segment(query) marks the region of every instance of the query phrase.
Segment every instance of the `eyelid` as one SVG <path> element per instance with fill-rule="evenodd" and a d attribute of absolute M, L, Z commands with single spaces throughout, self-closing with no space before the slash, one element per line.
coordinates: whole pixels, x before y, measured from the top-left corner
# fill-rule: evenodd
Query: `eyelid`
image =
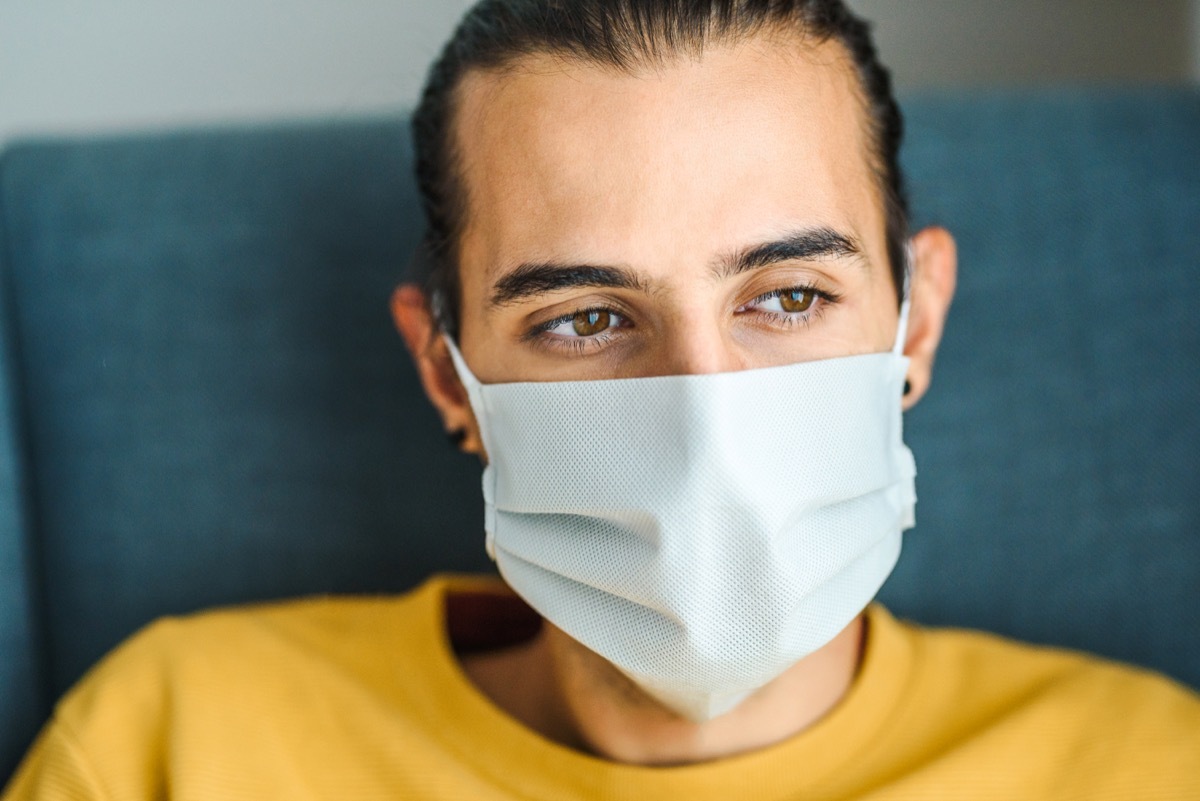
<path fill-rule="evenodd" d="M 558 326 L 568 322 L 572 322 L 577 316 L 595 313 L 606 313 L 618 319 L 625 320 L 626 316 L 611 308 L 600 306 L 589 306 L 578 309 L 544 322 L 535 324 L 531 332 L 535 334 L 549 331 Z"/>
<path fill-rule="evenodd" d="M 538 347 L 553 350 L 570 349 L 581 355 L 586 348 L 599 348 L 608 344 L 613 338 L 622 336 L 629 321 L 629 315 L 610 306 L 594 304 L 576 309 L 547 321 L 535 324 L 522 336 L 523 340 Z M 556 327 L 572 322 L 577 316 L 597 312 L 608 313 L 619 323 L 599 333 L 589 336 L 563 336 L 549 333 Z"/>
<path fill-rule="evenodd" d="M 824 302 L 829 303 L 836 303 L 841 300 L 841 295 L 831 291 L 822 289 L 812 284 L 808 283 L 774 289 L 755 298 L 742 306 L 741 309 L 748 309 L 791 292 L 811 293 Z"/>
<path fill-rule="evenodd" d="M 537 323 L 524 334 L 522 339 L 535 347 L 560 354 L 569 353 L 576 356 L 582 356 L 604 349 L 615 339 L 623 337 L 628 319 L 627 315 L 605 306 L 592 305 L 587 307 L 583 307 L 541 323 Z M 601 332 L 590 336 L 565 336 L 549 333 L 556 327 L 571 322 L 580 315 L 593 313 L 602 312 L 610 314 L 619 323 Z"/>

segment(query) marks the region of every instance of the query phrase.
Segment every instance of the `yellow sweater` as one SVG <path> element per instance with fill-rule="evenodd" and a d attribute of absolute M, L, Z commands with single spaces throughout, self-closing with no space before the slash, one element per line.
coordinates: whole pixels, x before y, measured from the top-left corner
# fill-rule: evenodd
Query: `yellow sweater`
<path fill-rule="evenodd" d="M 214 613 L 156 623 L 109 656 L 62 702 L 2 799 L 181 799 L 245 801 L 324 799 L 606 799 L 631 801 L 769 799 L 973 799 L 1089 799 L 1200 799 L 1200 697 L 1158 676 L 1072 653 L 1016 645 L 982 633 L 925 630 L 897 622 L 880 607 L 870 609 L 865 659 L 853 688 L 834 711 L 809 730 L 779 745 L 747 755 L 695 766 L 650 769 L 610 763 L 549 743 L 503 714 L 473 688 L 457 665 L 447 633 L 447 598 L 498 591 L 483 579 L 435 579 L 409 596 L 380 599 L 321 599 Z"/>

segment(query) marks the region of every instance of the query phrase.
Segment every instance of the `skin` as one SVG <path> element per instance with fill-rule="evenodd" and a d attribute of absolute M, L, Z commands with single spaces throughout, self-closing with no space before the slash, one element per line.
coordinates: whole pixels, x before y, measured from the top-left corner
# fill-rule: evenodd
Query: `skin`
<path fill-rule="evenodd" d="M 887 260 L 883 203 L 870 167 L 866 119 L 851 64 L 839 44 L 806 41 L 781 34 L 712 46 L 703 53 L 631 74 L 552 56 L 529 57 L 505 72 L 469 74 L 462 87 L 456 133 L 469 200 L 460 250 L 462 290 L 459 347 L 482 383 L 603 379 L 740 370 L 889 350 L 898 325 L 898 303 Z M 761 748 L 803 732 L 827 714 L 852 686 L 867 632 L 861 616 L 823 648 L 801 661 L 727 715 L 699 724 L 680 719 L 643 694 L 611 665 L 548 623 L 531 642 L 463 659 L 467 676 L 498 706 L 543 737 L 621 763 L 649 765 L 694 763 Z M 934 227 L 914 235 L 910 323 L 904 351 L 910 358 L 908 408 L 928 390 L 934 357 L 954 289 L 956 261 L 953 239 Z M 472 413 L 420 288 L 402 285 L 393 296 L 393 315 L 447 431 L 466 431 L 463 448 L 486 459 Z M 625 287 L 572 286 L 496 303 L 497 291 L 518 267 L 529 264 L 602 266 L 630 278 Z M 766 243 L 820 229 L 837 233 L 851 248 L 734 271 L 737 258 Z"/>

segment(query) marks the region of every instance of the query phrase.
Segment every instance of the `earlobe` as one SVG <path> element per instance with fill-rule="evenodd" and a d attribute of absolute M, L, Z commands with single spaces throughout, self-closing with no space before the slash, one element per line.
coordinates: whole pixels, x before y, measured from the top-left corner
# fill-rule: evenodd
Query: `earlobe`
<path fill-rule="evenodd" d="M 911 305 L 908 333 L 904 351 L 910 360 L 908 379 L 910 390 L 904 397 L 904 410 L 912 409 L 930 387 L 934 362 L 956 286 L 957 266 L 957 252 L 954 240 L 948 231 L 939 227 L 930 227 L 919 232 L 911 239 L 912 269 Z"/>
<path fill-rule="evenodd" d="M 461 451 L 482 455 L 482 443 L 466 392 L 454 369 L 447 346 L 440 333 L 424 292 L 417 285 L 405 284 L 396 288 L 391 298 L 391 310 L 394 322 L 412 357 L 424 390 L 441 417 L 446 433 Z"/>

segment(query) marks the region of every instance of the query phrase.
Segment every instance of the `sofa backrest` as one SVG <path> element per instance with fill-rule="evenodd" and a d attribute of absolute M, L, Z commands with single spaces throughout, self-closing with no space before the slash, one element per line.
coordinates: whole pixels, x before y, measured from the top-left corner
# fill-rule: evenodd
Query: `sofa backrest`
<path fill-rule="evenodd" d="M 953 103 L 933 96 L 909 102 L 908 164 L 918 219 L 944 223 L 959 237 L 960 283 L 930 396 L 907 417 L 907 435 L 918 460 L 918 526 L 906 540 L 906 554 L 883 596 L 895 607 L 922 621 L 984 628 L 1042 643 L 1066 645 L 1157 668 L 1200 688 L 1200 322 L 1200 91 L 1008 93 Z"/>
<path fill-rule="evenodd" d="M 10 313 L 4 321 L 16 335 L 24 472 L 29 500 L 25 522 L 0 522 L 4 644 L 40 637 L 38 656 L 0 660 L 0 712 L 17 708 L 35 658 L 45 665 L 48 698 L 61 692 L 106 650 L 153 617 L 216 605 L 311 593 L 402 591 L 433 570 L 485 570 L 478 466 L 447 445 L 388 320 L 387 299 L 422 228 L 402 119 L 20 145 L 6 154 L 2 176 Z M 1072 92 L 909 98 L 906 161 L 918 223 L 943 223 L 959 236 L 962 278 L 932 392 L 907 419 L 909 441 L 919 461 L 917 526 L 883 598 L 899 613 L 927 622 L 977 627 L 1139 662 L 1200 686 L 1200 370 L 1196 310 L 1200 305 L 1200 94 L 1183 90 L 1109 94 Z M 35 587 L 21 587 L 26 546 L 4 529 L 30 532 Z M 0 432 L 0 492 L 9 493 L 4 442 Z"/>
<path fill-rule="evenodd" d="M 46 690 L 38 661 L 41 651 L 37 637 L 39 626 L 35 616 L 37 586 L 27 505 L 28 500 L 22 430 L 19 423 L 21 399 L 17 359 L 19 353 L 9 312 L 11 298 L 7 280 L 10 274 L 5 268 L 6 245 L 4 227 L 2 182 L 0 185 L 0 722 L 0 777 L 6 776 L 18 752 L 27 746 L 30 734 L 42 720 L 47 708 Z M 0 159 L 0 182 L 3 178 L 3 159 Z"/>
<path fill-rule="evenodd" d="M 317 592 L 385 592 L 410 586 L 435 565 L 455 562 L 453 542 L 474 545 L 481 507 L 475 466 L 449 448 L 416 382 L 388 317 L 389 290 L 401 277 L 419 229 L 404 129 L 398 120 L 15 147 L 7 164 L 12 263 L 35 494 L 32 511 L 45 589 L 52 690 L 59 693 L 111 646 L 152 616 L 247 600 Z M 435 501 L 448 496 L 457 506 L 446 512 Z M 483 559 L 466 557 L 463 566 L 485 567 Z"/>

